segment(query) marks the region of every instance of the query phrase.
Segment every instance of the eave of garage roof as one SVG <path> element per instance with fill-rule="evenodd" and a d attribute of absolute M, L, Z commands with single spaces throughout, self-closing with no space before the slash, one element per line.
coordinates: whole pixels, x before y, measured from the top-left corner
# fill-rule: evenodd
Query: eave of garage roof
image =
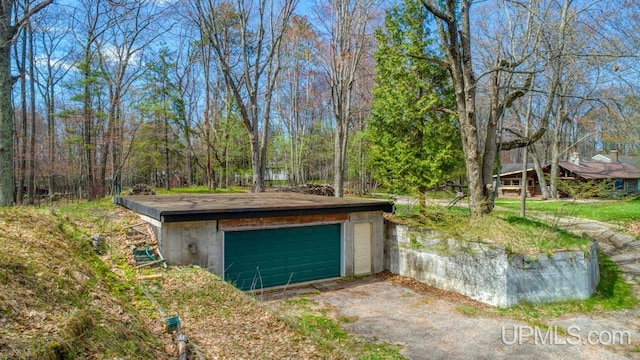
<path fill-rule="evenodd" d="M 387 201 L 356 198 L 340 198 L 292 193 L 253 193 L 249 194 L 216 194 L 194 195 L 166 195 L 117 197 L 114 202 L 138 213 L 145 215 L 162 222 L 174 222 L 250 218 L 330 214 L 374 211 L 393 212 L 395 206 Z"/>

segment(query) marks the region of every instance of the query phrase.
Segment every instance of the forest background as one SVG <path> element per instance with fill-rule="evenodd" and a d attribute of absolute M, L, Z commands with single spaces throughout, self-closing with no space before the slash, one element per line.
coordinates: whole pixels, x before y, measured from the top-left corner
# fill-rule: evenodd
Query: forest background
<path fill-rule="evenodd" d="M 623 156 L 639 156 L 640 9 L 633 0 L 432 1 L 428 0 L 383 1 L 363 0 L 298 1 L 294 0 L 247 0 L 163 1 L 150 0 L 2 1 L 1 36 L 4 40 L 0 60 L 0 205 L 37 202 L 40 194 L 65 194 L 88 199 L 100 198 L 140 183 L 161 187 L 204 185 L 211 189 L 245 185 L 262 192 L 270 185 L 296 185 L 312 182 L 333 183 L 338 197 L 346 191 L 363 194 L 380 185 L 393 192 L 420 194 L 449 182 L 466 183 L 479 205 L 490 196 L 488 185 L 501 163 L 530 162 L 555 165 L 575 151 L 585 158 L 615 149 Z M 558 196 L 552 177 L 549 196 Z"/>

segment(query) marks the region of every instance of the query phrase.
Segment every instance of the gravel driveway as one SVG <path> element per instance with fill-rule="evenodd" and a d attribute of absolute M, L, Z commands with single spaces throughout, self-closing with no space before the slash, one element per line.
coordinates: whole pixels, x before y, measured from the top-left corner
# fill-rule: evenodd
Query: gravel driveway
<path fill-rule="evenodd" d="M 628 336 L 621 340 L 625 345 L 616 345 L 614 340 L 607 340 L 607 334 L 629 335 L 633 344 L 637 345 L 640 338 L 637 311 L 611 314 L 603 318 L 585 317 L 559 319 L 555 324 L 560 330 L 553 327 L 536 330 L 528 324 L 495 316 L 467 315 L 457 309 L 474 308 L 486 306 L 462 296 L 421 285 L 408 286 L 401 281 L 412 282 L 411 279 L 386 276 L 374 276 L 363 279 L 337 282 L 322 285 L 328 290 L 306 296 L 323 307 L 330 308 L 338 315 L 356 320 L 342 325 L 349 331 L 373 341 L 378 340 L 404 345 L 400 353 L 410 359 L 631 359 L 634 354 L 628 351 L 634 346 L 627 345 Z M 560 329 L 569 330 L 569 335 Z"/>
<path fill-rule="evenodd" d="M 312 289 L 305 291 L 299 289 L 281 296 L 287 297 L 304 295 L 322 307 L 330 309 L 335 315 L 355 320 L 342 324 L 348 331 L 373 341 L 379 340 L 402 345 L 401 354 L 410 359 L 640 359 L 640 309 L 581 315 L 565 316 L 547 322 L 548 328 L 534 328 L 529 324 L 491 314 L 487 315 L 481 309 L 487 306 L 458 294 L 444 291 L 422 284 L 412 279 L 383 274 L 354 280 L 339 280 L 316 284 Z M 630 236 L 618 233 L 611 225 L 590 220 L 567 218 L 559 226 L 577 234 L 587 233 L 597 241 L 602 250 L 616 262 L 627 281 L 638 291 L 640 274 L 640 241 Z M 266 301 L 279 301 L 272 298 Z"/>

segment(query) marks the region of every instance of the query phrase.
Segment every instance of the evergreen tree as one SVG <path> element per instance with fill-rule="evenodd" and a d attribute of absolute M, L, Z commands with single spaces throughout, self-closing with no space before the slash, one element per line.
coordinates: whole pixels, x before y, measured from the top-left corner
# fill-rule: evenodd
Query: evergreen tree
<path fill-rule="evenodd" d="M 422 199 L 426 191 L 451 180 L 460 178 L 464 173 L 463 157 L 456 118 L 452 110 L 455 106 L 453 90 L 446 69 L 423 59 L 438 58 L 427 22 L 427 14 L 418 0 L 405 0 L 404 4 L 395 7 L 388 12 L 385 22 L 386 31 L 379 30 L 376 35 L 379 43 L 379 49 L 376 54 L 376 84 L 372 109 L 372 117 L 369 123 L 368 136 L 371 146 L 371 163 L 375 178 L 392 192 L 417 194 Z"/>

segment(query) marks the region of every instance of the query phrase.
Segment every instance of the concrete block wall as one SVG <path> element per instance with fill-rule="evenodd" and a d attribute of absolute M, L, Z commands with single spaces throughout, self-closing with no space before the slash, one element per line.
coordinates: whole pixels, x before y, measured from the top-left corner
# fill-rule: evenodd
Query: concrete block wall
<path fill-rule="evenodd" d="M 353 256 L 354 234 L 354 223 L 367 222 L 372 224 L 372 242 L 371 247 L 372 253 L 371 262 L 372 273 L 382 272 L 385 268 L 384 263 L 385 226 L 382 211 L 373 211 L 371 212 L 358 212 L 349 214 L 349 221 L 345 223 L 345 235 L 344 244 L 352 249 L 345 253 L 346 261 L 351 267 L 347 266 L 344 276 L 353 276 Z"/>
<path fill-rule="evenodd" d="M 557 252 L 549 256 L 545 254 L 540 254 L 532 260 L 520 255 L 513 255 L 508 264 L 507 282 L 508 286 L 507 304 L 515 304 L 524 301 L 536 303 L 573 299 L 586 299 L 592 295 L 599 281 L 599 271 L 597 257 L 597 245 L 593 244 L 587 256 L 582 251 L 567 251 Z"/>
<path fill-rule="evenodd" d="M 169 264 L 176 265 L 197 265 L 207 269 L 216 274 L 221 275 L 223 271 L 223 249 L 222 232 L 217 231 L 217 221 L 212 220 L 210 221 L 203 221 L 163 223 L 158 232 L 159 236 L 160 249 Z"/>
<path fill-rule="evenodd" d="M 556 253 L 549 257 L 545 254 L 526 256 L 515 254 L 507 254 L 504 248 L 492 247 L 486 244 L 444 238 L 435 232 L 411 230 L 408 226 L 386 222 L 385 255 L 385 269 L 397 274 L 414 278 L 419 281 L 443 289 L 457 292 L 491 305 L 503 307 L 513 306 L 523 301 L 532 302 L 548 302 L 575 299 L 586 299 L 592 295 L 599 280 L 596 245 L 592 246 L 586 255 L 581 251 L 565 251 Z"/>
<path fill-rule="evenodd" d="M 154 226 L 158 235 L 160 250 L 170 265 L 198 265 L 220 276 L 223 274 L 224 249 L 223 238 L 224 231 L 219 230 L 217 220 L 161 223 L 147 217 L 141 218 Z M 353 266 L 354 224 L 362 222 L 372 223 L 372 272 L 377 273 L 385 270 L 383 249 L 385 241 L 385 226 L 381 210 L 371 212 L 359 212 L 349 213 L 348 221 L 342 223 L 342 258 L 341 275 L 350 276 L 354 275 Z M 318 224 L 307 224 L 312 226 Z"/>

